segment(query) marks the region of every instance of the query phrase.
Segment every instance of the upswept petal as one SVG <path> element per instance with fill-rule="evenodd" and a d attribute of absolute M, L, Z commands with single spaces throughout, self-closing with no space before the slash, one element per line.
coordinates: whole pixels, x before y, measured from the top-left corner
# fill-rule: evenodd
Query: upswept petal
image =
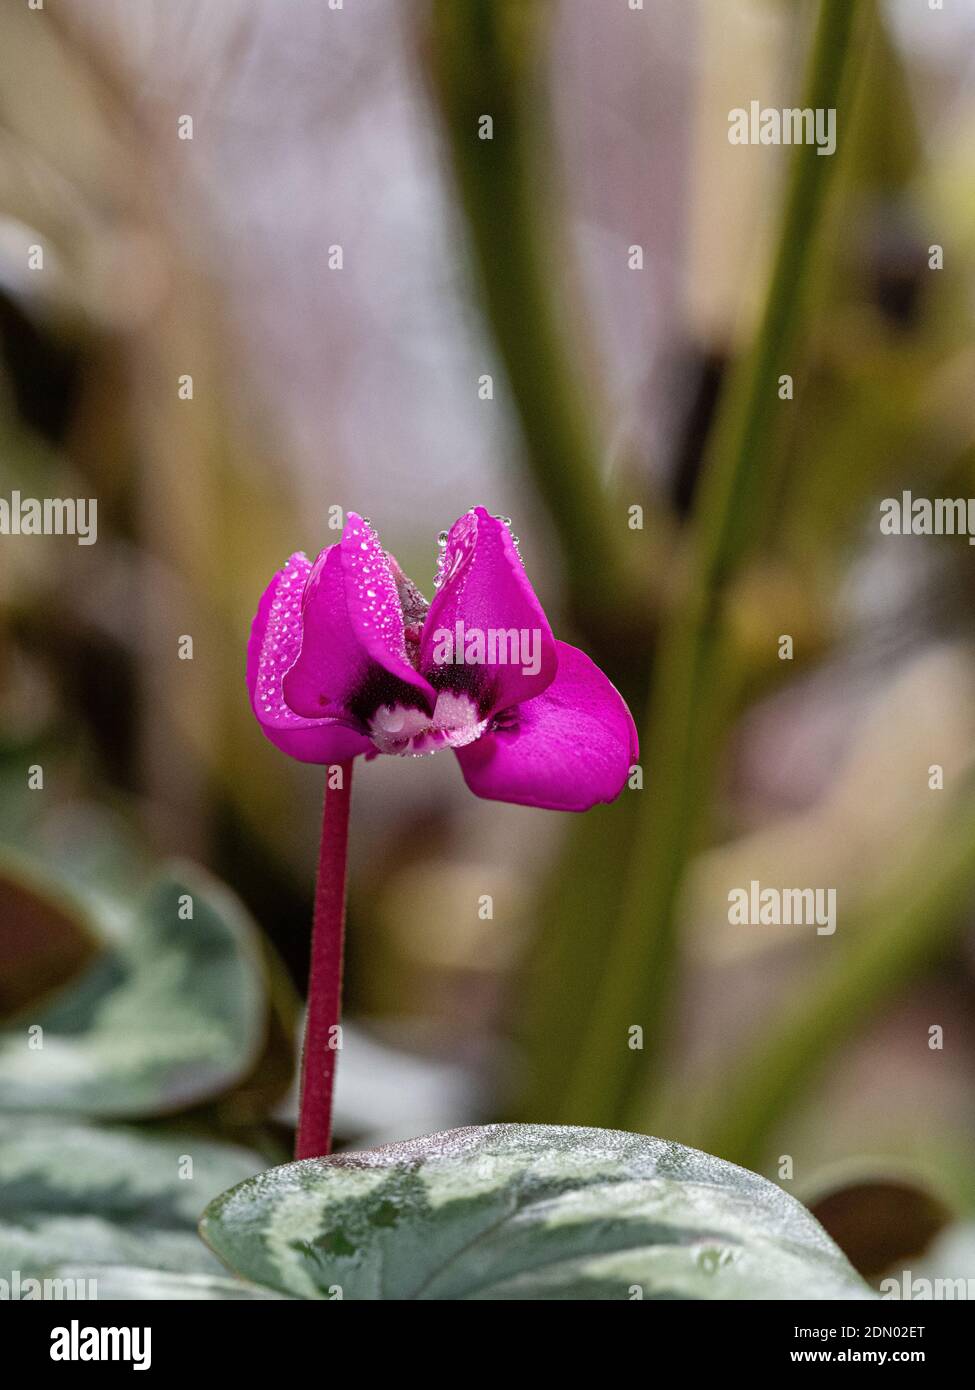
<path fill-rule="evenodd" d="M 416 671 L 407 657 L 402 609 L 391 564 L 372 528 L 356 514 L 349 512 L 341 541 L 321 552 L 309 572 L 302 599 L 300 652 L 284 678 L 283 687 L 286 703 L 299 715 L 368 718 L 380 703 L 401 704 L 432 709 L 435 698 L 432 688 Z"/>
<path fill-rule="evenodd" d="M 305 554 L 296 553 L 273 578 L 262 596 L 252 626 L 247 649 L 247 684 L 253 710 L 266 737 L 283 752 L 301 761 L 326 764 L 344 761 L 370 749 L 372 743 L 348 722 L 331 719 L 309 719 L 298 716 L 285 703 L 282 692 L 282 678 L 297 654 L 301 638 L 300 607 L 302 590 L 311 566 Z"/>
<path fill-rule="evenodd" d="M 458 519 L 450 530 L 440 570 L 440 583 L 424 624 L 420 653 L 420 669 L 435 687 L 465 690 L 478 700 L 482 715 L 492 714 L 539 695 L 554 680 L 557 663 L 556 644 L 547 619 L 527 577 L 507 525 L 478 506 Z M 524 667 L 536 664 L 521 651 L 517 660 L 488 661 L 475 666 L 438 664 L 435 658 L 439 632 L 455 633 L 459 622 L 467 633 L 502 634 L 514 631 L 527 633 L 539 670 L 526 673 Z"/>

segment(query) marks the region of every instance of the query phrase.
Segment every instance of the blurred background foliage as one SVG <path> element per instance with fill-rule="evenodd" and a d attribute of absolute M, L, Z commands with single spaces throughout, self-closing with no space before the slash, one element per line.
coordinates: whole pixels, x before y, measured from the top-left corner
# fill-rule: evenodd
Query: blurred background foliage
<path fill-rule="evenodd" d="M 243 696 L 243 647 L 258 593 L 289 551 L 326 545 L 329 506 L 363 511 L 429 594 L 438 532 L 476 501 L 514 518 L 529 571 L 559 634 L 591 651 L 626 695 L 641 726 L 645 788 L 577 819 L 476 801 L 451 760 L 378 760 L 357 780 L 339 1136 L 360 1145 L 497 1117 L 630 1127 L 701 1146 L 780 1180 L 813 1207 L 866 1274 L 913 1259 L 974 1276 L 973 904 L 975 900 L 975 585 L 963 538 L 881 538 L 878 501 L 887 495 L 968 496 L 975 488 L 972 9 L 865 0 L 697 0 L 693 3 L 348 0 L 340 10 L 245 1 L 67 0 L 40 13 L 12 3 L 0 15 L 0 495 L 98 497 L 99 542 L 0 537 L 0 1110 L 17 1117 L 0 1138 L 0 1166 L 38 1167 L 68 1113 L 95 1168 L 104 1136 L 151 1145 L 188 1133 L 213 1146 L 213 1189 L 288 1152 L 298 1002 L 304 985 L 321 778 L 263 743 Z M 839 153 L 729 145 L 727 113 L 750 102 L 838 107 Z M 838 933 L 728 925 L 727 893 L 750 882 L 837 888 Z M 151 1207 L 106 1215 L 145 1240 L 82 1248 L 59 1215 L 36 1261 L 182 1266 L 161 1248 Z M 30 1024 L 46 1027 L 43 1076 L 22 1042 Z M 36 1236 L 40 1216 L 29 1206 L 3 1218 Z M 172 917 L 183 890 L 200 905 L 191 923 Z M 779 374 L 795 376 L 796 400 L 777 400 Z M 494 140 L 476 139 L 480 114 L 494 116 Z M 44 272 L 28 270 L 29 246 L 44 246 Z M 777 659 L 781 633 L 794 637 L 795 660 Z M 629 1025 L 644 1027 L 643 1050 L 626 1047 Z"/>

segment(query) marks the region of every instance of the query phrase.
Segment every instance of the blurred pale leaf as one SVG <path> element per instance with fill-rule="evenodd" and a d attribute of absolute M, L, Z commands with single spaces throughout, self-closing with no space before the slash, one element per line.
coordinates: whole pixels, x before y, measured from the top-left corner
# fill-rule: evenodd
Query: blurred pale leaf
<path fill-rule="evenodd" d="M 928 1280 L 932 1286 L 928 1289 L 915 1287 L 912 1291 L 912 1298 L 926 1300 L 932 1297 L 969 1299 L 975 1284 L 975 1221 L 970 1220 L 954 1224 L 942 1233 L 921 1261 L 917 1261 L 910 1270 L 914 1280 Z M 951 1281 L 951 1290 L 943 1288 L 938 1294 L 935 1281 Z"/>
<path fill-rule="evenodd" d="M 74 1111 L 101 1117 L 149 1116 L 170 1113 L 227 1091 L 253 1068 L 264 1041 L 266 1003 L 256 928 L 234 896 L 198 868 L 180 864 L 160 875 L 137 910 L 120 918 L 113 943 L 74 984 L 0 1033 L 0 1109 Z M 28 1027 L 41 1025 L 43 1046 L 31 1046 Z M 192 919 L 180 920 L 180 903 L 192 900 Z"/>
<path fill-rule="evenodd" d="M 98 1278 L 97 1264 L 129 1264 L 190 1274 L 220 1273 L 194 1231 L 199 1210 L 222 1188 L 259 1170 L 262 1159 L 240 1147 L 207 1141 L 189 1133 L 150 1137 L 131 1129 L 91 1126 L 57 1117 L 33 1115 L 0 1116 L 0 1277 L 9 1281 L 14 1270 L 36 1277 L 66 1263 L 80 1268 L 86 1278 Z"/>

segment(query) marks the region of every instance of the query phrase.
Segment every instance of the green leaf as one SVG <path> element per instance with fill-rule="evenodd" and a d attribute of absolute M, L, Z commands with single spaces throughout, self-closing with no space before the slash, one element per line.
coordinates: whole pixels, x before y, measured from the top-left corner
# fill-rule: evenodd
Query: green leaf
<path fill-rule="evenodd" d="M 189 1133 L 152 1136 L 128 1128 L 96 1126 L 48 1116 L 0 1115 L 0 1278 L 10 1280 L 17 1269 L 23 1275 L 40 1275 L 66 1263 L 96 1278 L 98 1265 L 130 1265 L 188 1273 L 223 1273 L 196 1235 L 196 1220 L 203 1207 L 230 1182 L 237 1182 L 261 1168 L 261 1159 L 243 1148 L 205 1140 Z"/>
<path fill-rule="evenodd" d="M 494 1125 L 460 1129 L 377 1149 L 290 1164 L 268 1171 L 220 1196 L 205 1212 L 200 1233 L 228 1267 L 250 1280 L 300 1297 L 360 1299 L 630 1299 L 635 1297 L 701 1299 L 862 1299 L 873 1295 L 802 1204 L 754 1173 L 677 1144 L 619 1131 L 554 1126 Z"/>
<path fill-rule="evenodd" d="M 0 1035 L 0 1110 L 73 1111 L 104 1118 L 162 1115 L 202 1102 L 229 1089 L 249 1073 L 263 1046 L 266 1013 L 262 966 L 256 929 L 240 904 L 226 889 L 196 867 L 181 865 L 160 875 L 137 911 L 115 915 L 104 903 L 98 924 L 111 933 L 111 942 L 82 975 L 52 998 L 7 1023 Z M 192 918 L 184 917 L 191 899 Z"/>

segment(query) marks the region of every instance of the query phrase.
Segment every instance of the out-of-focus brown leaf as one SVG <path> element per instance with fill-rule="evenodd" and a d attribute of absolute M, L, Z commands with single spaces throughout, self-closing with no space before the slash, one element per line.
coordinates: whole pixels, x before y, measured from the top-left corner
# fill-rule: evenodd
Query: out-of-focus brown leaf
<path fill-rule="evenodd" d="M 35 884 L 12 863 L 0 864 L 0 1018 L 7 1018 L 23 1009 L 33 1001 L 62 986 L 87 966 L 100 949 L 99 943 L 87 924 L 81 911 L 67 900 Z"/>
<path fill-rule="evenodd" d="M 861 1275 L 868 1278 L 877 1277 L 893 1266 L 921 1255 L 951 1219 L 951 1212 L 939 1198 L 915 1182 L 901 1177 L 873 1179 L 851 1182 L 827 1192 L 811 1205 L 810 1209 Z"/>

